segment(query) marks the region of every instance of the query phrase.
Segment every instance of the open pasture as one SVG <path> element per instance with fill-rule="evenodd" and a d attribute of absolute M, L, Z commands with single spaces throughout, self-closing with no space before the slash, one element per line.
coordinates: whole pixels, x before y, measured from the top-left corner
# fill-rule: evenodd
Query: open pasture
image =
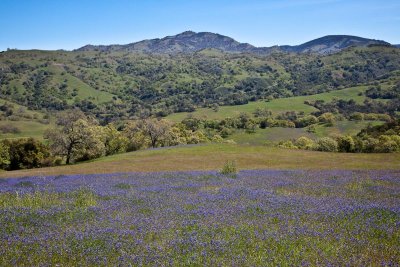
<path fill-rule="evenodd" d="M 287 149 L 257 145 L 206 144 L 205 144 L 203 145 L 192 145 L 177 147 L 171 147 L 143 150 L 104 157 L 94 160 L 72 165 L 23 170 L 0 172 L 0 177 L 6 178 L 38 175 L 85 174 L 123 172 L 148 172 L 171 171 L 214 170 L 220 169 L 226 161 L 236 161 L 238 168 L 243 169 L 308 169 L 321 170 L 344 169 L 358 170 L 363 169 L 379 169 L 383 170 L 394 169 L 399 169 L 400 153 L 335 153 L 312 151 Z"/>

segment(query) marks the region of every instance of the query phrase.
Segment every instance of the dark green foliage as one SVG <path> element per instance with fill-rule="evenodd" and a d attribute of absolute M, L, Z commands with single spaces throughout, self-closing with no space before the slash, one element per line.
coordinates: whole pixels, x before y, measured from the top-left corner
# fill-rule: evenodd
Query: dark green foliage
<path fill-rule="evenodd" d="M 384 102 L 370 99 L 365 100 L 363 104 L 358 104 L 353 100 L 348 100 L 348 101 L 341 99 L 333 100 L 332 102 L 326 103 L 322 100 L 318 100 L 314 102 L 306 102 L 318 109 L 318 111 L 313 113 L 314 115 L 318 116 L 324 113 L 338 113 L 343 114 L 346 118 L 353 119 L 355 113 L 369 113 L 384 114 L 388 114 L 392 116 L 396 116 L 396 114 L 400 109 L 400 98 L 395 98 Z"/>
<path fill-rule="evenodd" d="M 43 162 L 50 154 L 48 147 L 39 141 L 32 138 L 27 139 L 5 140 L 2 140 L 3 146 L 7 148 L 9 156 L 9 164 L 6 164 L 5 168 L 9 170 L 25 169 L 30 168 L 37 168 L 43 166 Z"/>
<path fill-rule="evenodd" d="M 355 150 L 355 143 L 352 137 L 350 136 L 341 136 L 337 138 L 338 147 L 338 151 L 341 152 L 354 152 Z"/>
<path fill-rule="evenodd" d="M 395 99 L 395 98 L 399 99 L 400 97 L 400 82 L 397 82 L 396 84 L 388 89 L 384 90 L 381 86 L 377 85 L 376 86 L 372 86 L 366 91 L 366 95 L 371 98 L 374 99 Z"/>
<path fill-rule="evenodd" d="M 377 138 L 381 135 L 400 135 L 400 119 L 398 119 L 386 123 L 382 125 L 374 126 L 369 126 L 362 130 L 360 132 L 357 136 L 362 138 L 366 138 L 371 137 Z"/>

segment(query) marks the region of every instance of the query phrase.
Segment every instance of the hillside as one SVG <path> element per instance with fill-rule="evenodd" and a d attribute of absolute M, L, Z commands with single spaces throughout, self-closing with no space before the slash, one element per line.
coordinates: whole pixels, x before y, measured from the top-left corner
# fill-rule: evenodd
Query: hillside
<path fill-rule="evenodd" d="M 371 47 L 352 47 L 334 54 L 325 55 L 276 52 L 266 55 L 258 55 L 246 53 L 228 53 L 213 49 L 205 49 L 198 52 L 172 55 L 164 54 L 151 54 L 110 51 L 105 52 L 97 51 L 27 51 L 11 50 L 0 54 L 0 97 L 29 109 L 44 111 L 62 110 L 78 107 L 87 113 L 93 114 L 101 120 L 106 121 L 151 115 L 164 116 L 178 112 L 191 112 L 199 108 L 232 105 L 241 105 L 258 100 L 268 100 L 320 93 L 376 82 L 380 83 L 399 77 L 400 63 L 400 50 L 386 46 L 375 46 Z M 229 39 L 233 50 L 240 46 L 235 42 Z"/>
<path fill-rule="evenodd" d="M 281 47 L 282 50 L 290 52 L 305 53 L 309 53 L 328 54 L 335 53 L 352 46 L 361 47 L 372 45 L 383 45 L 390 46 L 390 44 L 384 41 L 364 38 L 359 37 L 355 36 L 343 35 L 329 35 L 305 43 L 297 46 L 285 46 Z"/>

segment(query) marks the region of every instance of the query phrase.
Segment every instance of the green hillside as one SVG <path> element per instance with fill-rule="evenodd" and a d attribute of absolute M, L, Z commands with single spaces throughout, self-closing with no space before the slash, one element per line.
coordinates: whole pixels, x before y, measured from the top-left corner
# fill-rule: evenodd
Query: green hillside
<path fill-rule="evenodd" d="M 400 49 L 384 46 L 352 47 L 335 54 L 326 55 L 273 52 L 267 54 L 237 53 L 228 53 L 211 49 L 171 55 L 134 52 L 102 51 L 47 51 L 31 50 L 27 51 L 11 50 L 0 54 L 0 98 L 9 100 L 34 110 L 62 110 L 78 107 L 87 113 L 109 120 L 124 119 L 137 116 L 166 116 L 174 113 L 191 112 L 198 109 L 212 118 L 211 112 L 200 109 L 216 106 L 220 106 L 220 114 L 232 116 L 232 110 L 228 106 L 239 105 L 241 110 L 250 112 L 267 101 L 266 107 L 277 112 L 288 110 L 311 112 L 314 108 L 304 105 L 304 100 L 316 99 L 307 95 L 332 92 L 325 96 L 327 100 L 336 97 L 361 101 L 363 97 L 357 94 L 364 89 L 345 91 L 336 95 L 333 91 L 365 85 L 370 86 L 376 82 L 393 86 L 392 81 L 399 79 L 400 63 Z M 302 96 L 295 102 L 288 103 L 287 97 Z"/>
<path fill-rule="evenodd" d="M 368 86 L 356 86 L 358 87 L 353 87 L 330 92 L 312 95 L 275 99 L 267 102 L 263 101 L 250 102 L 248 104 L 232 106 L 220 106 L 217 112 L 210 108 L 200 108 L 193 112 L 185 112 L 172 114 L 166 117 L 173 121 L 180 121 L 187 117 L 189 114 L 194 117 L 212 119 L 222 119 L 228 117 L 233 117 L 238 115 L 242 112 L 253 113 L 258 108 L 265 108 L 270 110 L 275 114 L 287 111 L 294 111 L 310 113 L 318 109 L 304 103 L 307 100 L 323 100 L 327 102 L 331 101 L 336 98 L 339 99 L 348 100 L 352 99 L 361 104 L 366 98 L 364 93 Z M 385 87 L 388 85 L 384 84 L 381 86 Z"/>

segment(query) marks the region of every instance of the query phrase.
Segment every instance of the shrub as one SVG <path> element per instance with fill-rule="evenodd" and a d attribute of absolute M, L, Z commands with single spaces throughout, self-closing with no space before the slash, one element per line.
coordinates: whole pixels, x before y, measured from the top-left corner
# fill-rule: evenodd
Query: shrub
<path fill-rule="evenodd" d="M 0 168 L 3 169 L 7 168 L 10 163 L 9 148 L 9 147 L 2 142 L 0 142 Z"/>
<path fill-rule="evenodd" d="M 294 145 L 298 147 L 299 149 L 303 149 L 310 150 L 314 149 L 315 145 L 314 141 L 307 137 L 301 136 L 303 137 L 300 137 L 296 140 Z"/>
<path fill-rule="evenodd" d="M 11 124 L 4 124 L 6 125 L 1 125 L 0 128 L 0 133 L 4 133 L 4 134 L 8 133 L 12 133 L 14 134 L 19 133 L 22 131 L 19 128 Z"/>
<path fill-rule="evenodd" d="M 278 147 L 283 148 L 293 149 L 297 149 L 297 146 L 294 145 L 292 141 L 288 140 L 287 141 L 283 141 L 279 142 Z"/>
<path fill-rule="evenodd" d="M 338 147 L 338 151 L 341 152 L 354 152 L 355 150 L 355 144 L 353 138 L 350 136 L 339 136 L 337 139 Z"/>
<path fill-rule="evenodd" d="M 308 115 L 299 119 L 295 122 L 296 126 L 296 127 L 301 128 L 307 127 L 307 126 L 315 124 L 319 122 L 318 118 L 312 115 Z"/>
<path fill-rule="evenodd" d="M 388 153 L 398 151 L 399 149 L 398 143 L 396 142 L 397 140 L 391 136 L 387 135 L 382 135 L 379 137 L 379 141 L 375 148 L 375 151 L 378 152 Z"/>
<path fill-rule="evenodd" d="M 355 112 L 350 115 L 350 120 L 359 121 L 360 121 L 364 120 L 364 114 L 359 112 Z"/>
<path fill-rule="evenodd" d="M 221 143 L 223 142 L 223 138 L 219 135 L 217 134 L 213 136 L 211 140 L 213 142 L 217 143 Z"/>
<path fill-rule="evenodd" d="M 237 172 L 236 164 L 235 161 L 226 161 L 224 165 L 220 171 L 221 174 L 225 175 L 229 175 L 236 176 Z"/>
<path fill-rule="evenodd" d="M 369 153 L 375 152 L 377 147 L 379 143 L 379 140 L 375 138 L 369 137 L 363 141 L 364 146 L 364 150 L 362 151 Z"/>
<path fill-rule="evenodd" d="M 318 117 L 318 120 L 323 123 L 324 123 L 328 126 L 333 126 L 334 123 L 336 119 L 335 120 L 335 115 L 329 112 L 325 113 L 324 113 Z"/>
<path fill-rule="evenodd" d="M 329 137 L 325 137 L 320 139 L 317 141 L 317 150 L 319 151 L 334 152 L 338 151 L 338 142 L 333 139 Z"/>

